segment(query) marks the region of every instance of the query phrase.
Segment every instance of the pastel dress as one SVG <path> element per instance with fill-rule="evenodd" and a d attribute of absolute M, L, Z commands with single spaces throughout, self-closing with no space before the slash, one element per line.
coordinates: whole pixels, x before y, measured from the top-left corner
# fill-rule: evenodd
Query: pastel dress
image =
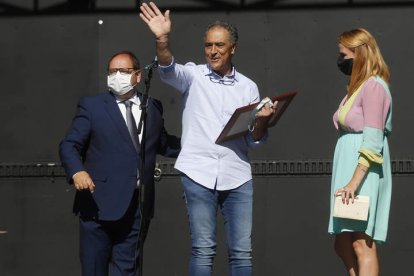
<path fill-rule="evenodd" d="M 331 188 L 330 218 L 328 232 L 332 234 L 338 234 L 344 232 L 364 232 L 378 243 L 385 242 L 387 234 L 392 188 L 392 180 L 389 147 L 387 138 L 391 131 L 392 99 L 387 83 L 379 77 L 371 77 L 362 84 L 352 95 L 348 100 L 346 96 L 333 116 L 334 124 L 340 135 L 336 145 L 333 162 Z M 367 173 L 355 194 L 370 196 L 368 220 L 364 221 L 333 217 L 334 191 L 348 184 L 352 177 L 358 162 L 368 167 Z"/>

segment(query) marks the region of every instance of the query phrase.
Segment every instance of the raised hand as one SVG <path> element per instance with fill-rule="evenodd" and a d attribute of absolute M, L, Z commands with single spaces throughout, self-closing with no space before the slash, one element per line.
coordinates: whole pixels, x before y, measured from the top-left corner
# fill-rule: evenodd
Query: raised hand
<path fill-rule="evenodd" d="M 141 12 L 139 15 L 142 20 L 147 24 L 152 32 L 155 36 L 157 40 L 161 40 L 165 38 L 168 39 L 168 34 L 170 33 L 171 29 L 170 11 L 168 9 L 163 15 L 158 8 L 153 2 L 149 2 L 149 5 L 143 2 L 140 8 Z"/>

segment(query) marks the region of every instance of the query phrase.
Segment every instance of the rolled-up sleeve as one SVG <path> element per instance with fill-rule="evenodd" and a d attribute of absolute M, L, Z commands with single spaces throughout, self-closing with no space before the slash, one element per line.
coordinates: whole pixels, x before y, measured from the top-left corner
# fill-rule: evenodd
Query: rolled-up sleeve
<path fill-rule="evenodd" d="M 390 99 L 382 85 L 373 79 L 372 79 L 367 82 L 364 93 L 362 96 L 363 111 L 364 117 L 363 141 L 359 151 L 360 154 L 359 163 L 369 167 L 372 162 L 380 164 L 383 162 L 382 153 L 384 138 L 384 127 L 390 105 Z"/>

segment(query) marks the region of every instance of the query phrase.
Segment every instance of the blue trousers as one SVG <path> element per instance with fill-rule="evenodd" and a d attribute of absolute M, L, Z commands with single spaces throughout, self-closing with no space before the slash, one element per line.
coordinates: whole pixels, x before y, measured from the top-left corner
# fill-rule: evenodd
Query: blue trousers
<path fill-rule="evenodd" d="M 136 276 L 136 271 L 135 262 L 138 257 L 137 243 L 140 225 L 140 215 L 137 198 L 137 191 L 133 197 L 129 208 L 124 216 L 120 220 L 114 221 L 102 221 L 89 218 L 80 217 L 80 257 L 83 276 L 108 276 L 109 271 L 111 276 Z"/>
<path fill-rule="evenodd" d="M 224 191 L 211 190 L 205 187 L 200 185 L 185 175 L 182 175 L 182 184 L 184 192 L 184 198 L 187 208 L 190 230 L 192 246 L 192 252 L 189 267 L 189 276 L 208 276 L 212 275 L 213 260 L 216 254 L 216 232 L 217 226 L 216 221 L 217 211 L 219 207 L 223 218 L 228 253 L 229 271 L 229 275 L 234 276 L 250 276 L 252 271 L 252 251 L 251 242 L 252 220 L 253 186 L 251 180 L 236 189 Z"/>

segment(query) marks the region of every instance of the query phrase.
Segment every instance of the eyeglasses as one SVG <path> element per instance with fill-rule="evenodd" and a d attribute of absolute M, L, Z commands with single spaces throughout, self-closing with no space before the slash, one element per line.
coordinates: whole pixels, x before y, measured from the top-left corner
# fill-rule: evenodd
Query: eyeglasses
<path fill-rule="evenodd" d="M 210 75 L 210 81 L 214 83 L 217 83 L 225 85 L 233 86 L 235 82 L 235 78 L 234 77 L 232 78 L 226 78 L 224 79 L 220 78 L 220 79 L 215 77 L 212 75 Z"/>
<path fill-rule="evenodd" d="M 115 74 L 119 71 L 121 75 L 125 75 L 130 74 L 135 71 L 138 71 L 134 69 L 136 68 L 111 68 L 113 69 L 108 69 L 108 76 L 114 75 Z"/>

